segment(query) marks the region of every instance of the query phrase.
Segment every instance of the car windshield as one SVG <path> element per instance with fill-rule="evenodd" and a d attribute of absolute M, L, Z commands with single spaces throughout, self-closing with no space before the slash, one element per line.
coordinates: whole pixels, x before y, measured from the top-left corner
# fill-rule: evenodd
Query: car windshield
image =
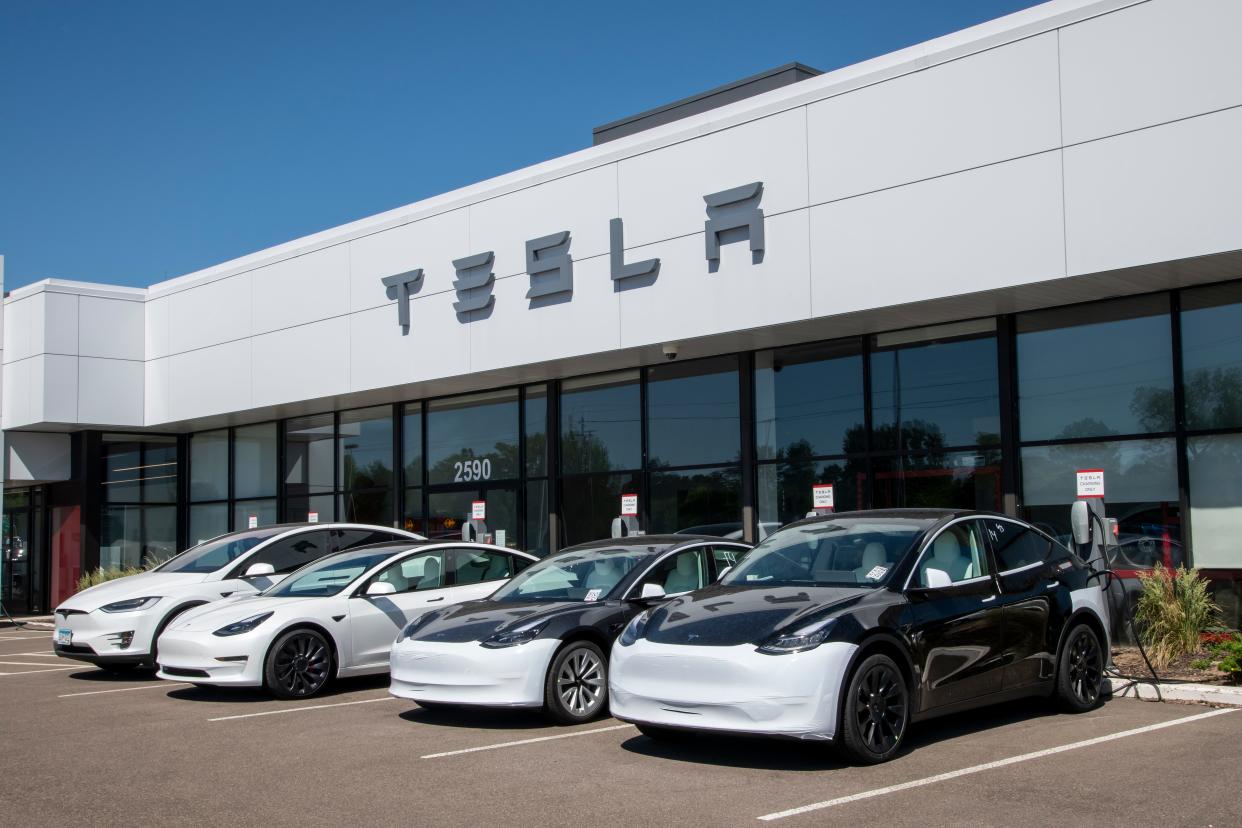
<path fill-rule="evenodd" d="M 605 599 L 621 580 L 642 561 L 652 558 L 654 549 L 629 547 L 625 548 L 603 548 L 564 552 L 533 565 L 500 588 L 490 599 L 498 601 L 529 601 L 546 600 L 569 601 L 593 601 Z"/>
<path fill-rule="evenodd" d="M 270 528 L 266 529 L 234 533 L 207 540 L 169 559 L 155 569 L 155 571 L 189 573 L 210 573 L 229 565 L 259 544 L 286 530 Z"/>
<path fill-rule="evenodd" d="M 793 526 L 773 533 L 746 555 L 721 581 L 725 585 L 800 586 L 810 585 L 879 587 L 886 583 L 895 566 L 933 521 L 902 518 L 867 519 L 863 518 L 843 518 Z"/>
<path fill-rule="evenodd" d="M 363 549 L 341 553 L 323 558 L 301 568 L 282 581 L 266 590 L 263 595 L 275 597 L 323 597 L 337 595 L 361 575 L 394 555 L 395 551 L 391 546 L 377 549 Z"/>

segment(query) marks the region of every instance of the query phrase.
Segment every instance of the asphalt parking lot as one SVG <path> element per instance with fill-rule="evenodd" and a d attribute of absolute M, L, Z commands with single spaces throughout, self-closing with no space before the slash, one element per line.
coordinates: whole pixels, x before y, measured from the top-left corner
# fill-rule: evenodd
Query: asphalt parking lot
<path fill-rule="evenodd" d="M 1116 700 L 1085 716 L 1066 716 L 1027 702 L 917 725 L 902 756 L 882 767 L 844 767 L 819 745 L 702 738 L 674 744 L 652 742 L 612 718 L 572 728 L 551 726 L 534 714 L 426 711 L 387 695 L 387 678 L 340 682 L 327 696 L 300 702 L 275 701 L 256 692 L 206 690 L 138 676 L 121 679 L 51 656 L 49 633 L 0 631 L 0 821 L 7 825 L 262 824 L 277 825 L 404 824 L 408 825 L 761 824 L 883 823 L 888 826 L 1102 824 L 1225 826 L 1242 822 L 1235 793 L 1242 782 L 1242 710 Z"/>

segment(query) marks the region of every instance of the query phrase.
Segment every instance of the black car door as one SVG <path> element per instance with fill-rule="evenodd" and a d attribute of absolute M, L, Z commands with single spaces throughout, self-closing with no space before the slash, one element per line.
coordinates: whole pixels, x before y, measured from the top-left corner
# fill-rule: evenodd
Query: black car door
<path fill-rule="evenodd" d="M 920 711 L 955 704 L 1000 691 L 1002 684 L 1003 663 L 1001 659 L 1003 614 L 981 525 L 974 519 L 956 522 L 944 528 L 926 546 L 910 577 L 906 595 L 913 608 L 914 622 L 911 632 L 915 663 L 919 669 Z"/>
<path fill-rule="evenodd" d="M 1002 684 L 1007 689 L 1035 684 L 1052 678 L 1055 666 L 1055 641 L 1049 641 L 1049 625 L 1060 584 L 1048 568 L 1053 543 L 1033 528 L 1017 522 L 998 518 L 984 518 L 982 522 L 996 562 L 1001 590 L 1000 601 L 1003 608 L 1004 670 Z"/>

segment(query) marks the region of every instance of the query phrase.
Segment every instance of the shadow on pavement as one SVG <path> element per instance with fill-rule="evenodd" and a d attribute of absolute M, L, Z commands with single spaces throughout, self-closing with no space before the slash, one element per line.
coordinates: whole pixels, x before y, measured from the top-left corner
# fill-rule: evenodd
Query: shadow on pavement
<path fill-rule="evenodd" d="M 247 703 L 281 701 L 303 701 L 301 700 L 280 700 L 261 688 L 252 687 L 174 686 L 170 683 L 169 697 L 190 701 L 232 703 Z M 386 675 L 377 675 L 339 679 L 333 682 L 323 691 L 304 700 L 313 703 L 347 700 L 349 694 L 387 688 L 390 678 Z"/>
<path fill-rule="evenodd" d="M 546 730 L 554 733 L 559 727 L 546 719 L 537 711 L 495 709 L 482 707 L 448 707 L 431 709 L 420 707 L 410 701 L 411 708 L 401 713 L 400 718 L 408 722 L 432 726 L 497 730 Z"/>
<path fill-rule="evenodd" d="M 83 666 L 82 672 L 68 673 L 68 678 L 80 681 L 96 683 L 146 683 L 158 681 L 154 672 L 150 670 L 143 670 L 111 671 Z"/>

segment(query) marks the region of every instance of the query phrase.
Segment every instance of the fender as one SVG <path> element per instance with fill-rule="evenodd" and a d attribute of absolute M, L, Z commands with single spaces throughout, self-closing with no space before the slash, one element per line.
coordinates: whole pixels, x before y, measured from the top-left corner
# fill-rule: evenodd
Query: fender
<path fill-rule="evenodd" d="M 837 696 L 836 725 L 835 733 L 840 733 L 843 723 L 846 683 L 860 661 L 874 651 L 874 645 L 881 643 L 886 644 L 900 654 L 898 666 L 904 668 L 909 687 L 911 710 L 912 716 L 916 708 L 915 704 L 918 691 L 913 663 L 906 643 L 892 633 L 884 630 L 874 630 L 866 633 L 857 643 L 857 648 L 851 656 L 845 671 L 839 678 L 839 684 Z"/>
<path fill-rule="evenodd" d="M 1081 621 L 1094 622 L 1094 627 L 1097 635 L 1103 633 L 1103 644 L 1106 654 L 1112 651 L 1106 624 L 1094 607 L 1080 605 L 1075 600 L 1075 609 L 1062 626 L 1058 636 L 1056 653 L 1057 667 L 1059 671 L 1061 657 L 1068 632 Z M 1111 656 L 1105 662 L 1106 668 L 1111 662 Z"/>

